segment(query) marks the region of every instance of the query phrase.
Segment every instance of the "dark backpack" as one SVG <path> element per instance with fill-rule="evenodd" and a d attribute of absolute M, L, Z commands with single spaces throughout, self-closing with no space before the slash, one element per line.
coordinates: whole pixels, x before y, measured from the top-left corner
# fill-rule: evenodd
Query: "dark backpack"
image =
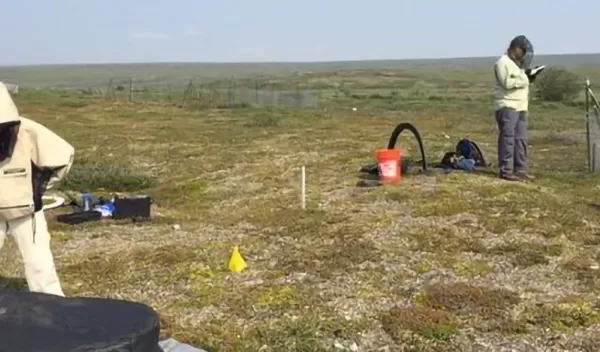
<path fill-rule="evenodd" d="M 447 169 L 454 169 L 458 168 L 456 163 L 457 163 L 458 158 L 462 157 L 468 159 L 474 159 L 476 167 L 486 167 L 490 166 L 486 162 L 480 149 L 477 144 L 473 141 L 467 138 L 462 138 L 457 144 L 454 152 L 449 152 L 445 154 L 440 164 L 441 167 Z"/>
<path fill-rule="evenodd" d="M 478 145 L 473 141 L 467 138 L 463 138 L 457 143 L 456 148 L 456 156 L 459 157 L 461 156 L 467 159 L 473 159 L 475 162 L 475 166 L 482 167 L 486 167 L 488 166 Z"/>

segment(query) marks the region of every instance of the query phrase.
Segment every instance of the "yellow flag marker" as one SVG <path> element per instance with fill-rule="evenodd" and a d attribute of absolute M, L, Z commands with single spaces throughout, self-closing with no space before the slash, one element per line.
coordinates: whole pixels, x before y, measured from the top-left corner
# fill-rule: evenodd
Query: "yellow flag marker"
<path fill-rule="evenodd" d="M 247 265 L 244 260 L 239 251 L 239 247 L 235 246 L 232 253 L 228 266 L 231 271 L 237 273 L 241 272 L 245 269 Z"/>

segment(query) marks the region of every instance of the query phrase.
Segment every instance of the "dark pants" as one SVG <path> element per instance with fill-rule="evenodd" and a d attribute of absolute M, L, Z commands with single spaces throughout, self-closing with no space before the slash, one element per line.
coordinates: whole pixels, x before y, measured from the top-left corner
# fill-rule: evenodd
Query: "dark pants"
<path fill-rule="evenodd" d="M 498 161 L 501 175 L 509 175 L 515 172 L 526 172 L 527 148 L 527 116 L 525 111 L 519 112 L 510 108 L 503 108 L 496 111 L 495 115 L 499 130 L 498 143 Z"/>

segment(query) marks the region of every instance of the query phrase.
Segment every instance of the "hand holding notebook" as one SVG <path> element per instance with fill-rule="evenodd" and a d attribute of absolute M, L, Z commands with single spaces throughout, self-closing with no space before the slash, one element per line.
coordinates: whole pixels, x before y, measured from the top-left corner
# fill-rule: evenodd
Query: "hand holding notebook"
<path fill-rule="evenodd" d="M 546 67 L 547 66 L 543 65 L 541 66 L 537 66 L 534 68 L 525 70 L 525 72 L 528 77 L 530 82 L 534 82 L 537 75 L 543 71 Z"/>

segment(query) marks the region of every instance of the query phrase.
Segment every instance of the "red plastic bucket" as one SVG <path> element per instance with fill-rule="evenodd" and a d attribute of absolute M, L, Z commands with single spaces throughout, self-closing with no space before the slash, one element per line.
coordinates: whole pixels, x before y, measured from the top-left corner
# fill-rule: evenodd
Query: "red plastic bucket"
<path fill-rule="evenodd" d="M 400 166 L 401 160 L 401 151 L 398 149 L 381 149 L 376 152 L 376 157 L 379 169 L 379 176 L 380 180 L 384 183 L 399 183 L 401 180 L 401 170 Z"/>

